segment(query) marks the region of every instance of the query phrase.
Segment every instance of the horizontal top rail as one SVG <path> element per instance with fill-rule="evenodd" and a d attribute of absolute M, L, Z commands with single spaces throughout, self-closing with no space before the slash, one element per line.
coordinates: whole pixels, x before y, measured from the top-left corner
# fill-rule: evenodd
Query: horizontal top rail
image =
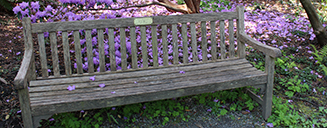
<path fill-rule="evenodd" d="M 36 23 L 32 24 L 32 33 L 44 32 L 67 31 L 75 30 L 90 29 L 108 28 L 121 27 L 129 27 L 143 25 L 155 25 L 162 24 L 185 23 L 189 22 L 210 21 L 225 20 L 234 19 L 238 19 L 237 13 L 235 12 L 217 12 L 215 13 L 204 13 L 194 14 L 176 15 L 164 16 L 146 17 L 132 18 L 110 19 L 96 20 L 74 21 L 62 22 L 40 23 Z"/>

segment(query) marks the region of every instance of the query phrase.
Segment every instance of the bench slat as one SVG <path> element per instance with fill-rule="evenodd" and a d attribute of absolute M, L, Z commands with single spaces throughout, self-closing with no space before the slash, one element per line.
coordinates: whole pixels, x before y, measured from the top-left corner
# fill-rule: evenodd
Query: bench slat
<path fill-rule="evenodd" d="M 152 45 L 152 49 L 153 61 L 153 65 L 154 67 L 158 67 L 159 66 L 158 59 L 158 49 L 157 34 L 157 27 L 158 26 L 154 25 L 150 27 L 152 28 L 151 29 Z"/>
<path fill-rule="evenodd" d="M 209 73 L 207 77 L 203 76 L 199 77 L 204 79 L 199 80 L 197 76 L 190 77 L 186 77 L 186 80 L 182 80 L 173 83 L 168 81 L 162 84 L 147 86 L 134 87 L 121 89 L 113 89 L 109 91 L 97 91 L 92 93 L 78 94 L 64 95 L 60 96 L 46 97 L 45 99 L 39 98 L 31 98 L 31 102 L 32 110 L 39 107 L 50 104 L 52 105 L 59 104 L 63 104 L 68 101 L 71 105 L 79 101 L 91 101 L 99 99 L 113 98 L 133 96 L 133 99 L 136 100 L 135 96 L 140 95 L 145 95 L 149 93 L 156 93 L 160 92 L 167 91 L 165 95 L 173 95 L 177 97 L 194 94 L 200 93 L 204 91 L 208 92 L 209 91 L 213 91 L 225 89 L 230 89 L 238 87 L 253 85 L 260 84 L 264 84 L 267 80 L 266 74 L 260 71 L 254 71 L 250 72 L 245 70 L 241 71 L 237 71 L 231 70 L 231 72 L 227 74 L 210 74 Z M 192 94 L 183 93 L 186 88 L 192 88 L 193 92 Z M 177 96 L 173 90 L 177 90 L 182 89 L 179 93 L 177 92 L 178 96 Z M 89 109 L 90 106 L 83 105 L 84 107 Z M 111 94 L 110 91 L 115 91 L 115 94 Z M 36 110 L 32 112 L 38 113 Z M 223 85 L 219 83 L 224 83 L 224 87 Z M 129 101 L 124 100 L 125 103 Z M 174 92 L 174 93 L 167 93 L 168 92 Z M 162 97 L 161 95 L 156 97 Z M 145 97 L 144 97 L 146 99 L 150 99 Z M 111 105 L 111 103 L 108 104 Z"/>
<path fill-rule="evenodd" d="M 82 57 L 81 53 L 81 49 L 80 38 L 79 31 L 75 31 L 73 32 L 74 36 L 74 42 L 75 52 L 75 56 L 77 68 L 77 72 L 78 74 L 82 74 L 83 72 Z"/>
<path fill-rule="evenodd" d="M 63 45 L 64 55 L 65 71 L 65 72 L 67 76 L 71 76 L 72 74 L 71 66 L 70 53 L 70 49 L 68 41 L 68 32 L 62 32 L 62 37 Z"/>
<path fill-rule="evenodd" d="M 135 26 L 134 21 L 134 19 L 138 19 L 136 18 L 123 18 L 121 19 L 107 19 L 99 20 L 77 21 L 58 22 L 46 23 L 40 23 L 32 24 L 32 32 L 34 33 L 43 32 L 50 31 L 48 32 L 57 31 L 61 31 L 82 30 L 92 29 L 105 28 L 117 28 L 124 27 Z M 225 12 L 221 13 L 205 13 L 193 14 L 177 15 L 163 16 L 149 17 L 153 19 L 153 23 L 148 25 L 170 24 L 182 23 L 193 22 L 197 22 L 202 20 L 205 19 L 209 21 L 217 20 L 230 19 L 236 19 L 238 18 L 236 12 Z"/>
<path fill-rule="evenodd" d="M 168 49 L 167 34 L 167 25 L 163 25 L 161 26 L 162 28 L 162 38 L 163 52 L 163 64 L 164 66 L 168 66 L 169 65 L 168 60 Z"/>
<path fill-rule="evenodd" d="M 146 27 L 144 26 L 142 26 L 140 27 L 141 31 L 141 40 L 142 54 L 143 64 L 143 68 L 148 68 L 148 54 L 147 47 L 146 32 Z"/>
<path fill-rule="evenodd" d="M 172 37 L 173 45 L 173 64 L 175 64 L 175 65 L 179 63 L 179 54 L 178 49 L 177 34 L 177 24 L 172 24 L 172 35 L 173 39 Z"/>
<path fill-rule="evenodd" d="M 202 21 L 201 24 L 201 36 L 202 40 L 201 38 L 202 43 L 201 46 L 202 44 L 201 48 L 202 46 L 202 61 L 204 61 L 204 62 L 208 60 L 207 57 L 207 36 L 206 25 L 206 21 Z"/>
<path fill-rule="evenodd" d="M 181 75 L 178 70 L 170 73 L 165 73 L 163 74 L 159 73 L 148 76 L 138 77 L 134 77 L 122 79 L 117 79 L 107 80 L 97 81 L 89 83 L 90 82 L 83 82 L 73 84 L 76 85 L 76 90 L 74 90 L 74 93 L 78 93 L 80 92 L 82 93 L 95 91 L 102 90 L 106 90 L 114 88 L 125 88 L 131 86 L 137 86 L 141 84 L 135 84 L 134 82 L 140 83 L 151 82 L 148 84 L 159 84 L 161 80 L 173 82 L 175 81 L 172 79 L 178 78 L 182 78 L 177 81 L 174 82 L 183 81 L 184 76 L 185 77 L 192 76 L 196 76 L 200 77 L 202 76 L 206 76 L 206 74 L 215 74 L 220 73 L 221 75 L 232 70 L 241 70 L 252 71 L 257 70 L 248 63 L 244 63 L 242 64 L 232 65 L 227 69 L 224 67 L 217 67 L 207 68 L 195 70 L 191 70 L 185 71 L 185 74 Z M 67 87 L 71 85 L 72 84 L 63 84 L 61 85 L 53 85 L 39 86 L 30 88 L 30 97 L 43 96 L 41 97 L 52 95 L 59 95 L 71 93 L 72 92 L 67 91 Z M 99 89 L 97 85 L 104 83 L 108 86 L 107 87 Z M 123 85 L 125 84 L 130 84 L 127 86 Z M 98 77 L 97 77 L 97 79 L 102 79 Z M 153 70 L 156 71 L 158 70 Z M 157 82 L 152 82 L 155 81 Z M 87 90 L 82 90 L 85 89 Z"/>
<path fill-rule="evenodd" d="M 227 20 L 229 21 L 229 25 L 228 29 L 229 33 L 229 58 L 234 58 L 235 56 L 235 48 L 234 43 L 235 45 L 234 40 L 234 23 L 232 19 L 229 19 L 231 20 Z"/>
<path fill-rule="evenodd" d="M 98 35 L 98 42 L 99 58 L 99 62 L 100 72 L 104 72 L 106 71 L 105 66 L 105 59 L 104 44 L 104 36 L 103 31 L 102 29 L 98 29 L 97 31 Z"/>
<path fill-rule="evenodd" d="M 93 55 L 93 50 L 92 46 L 93 47 L 92 43 L 92 39 L 91 30 L 85 30 L 86 45 L 87 47 L 87 55 L 88 69 L 88 73 L 93 73 L 94 71 Z"/>
<path fill-rule="evenodd" d="M 217 58 L 217 48 L 216 33 L 217 35 L 216 30 L 216 21 L 210 21 L 210 26 L 211 38 L 210 42 L 211 40 L 211 50 L 212 60 L 216 60 Z"/>
<path fill-rule="evenodd" d="M 50 36 L 51 52 L 52 56 L 53 68 L 54 76 L 60 76 L 59 61 L 58 57 L 57 42 L 57 36 L 55 32 L 50 32 Z"/>
<path fill-rule="evenodd" d="M 120 28 L 120 44 L 121 52 L 120 50 L 121 54 L 121 66 L 122 70 L 127 70 L 127 64 L 126 49 L 126 37 L 125 28 Z"/>
<path fill-rule="evenodd" d="M 46 56 L 46 52 L 44 39 L 44 35 L 45 34 L 42 33 L 38 34 L 38 41 L 39 47 L 39 51 L 41 66 L 42 77 L 46 78 L 47 77 L 49 76 L 48 71 Z"/>
<path fill-rule="evenodd" d="M 220 46 L 221 54 L 220 52 L 221 56 L 221 59 L 225 59 L 226 58 L 226 54 L 225 50 L 226 52 L 225 41 L 225 24 L 223 20 L 221 20 L 219 21 L 220 31 Z"/>
<path fill-rule="evenodd" d="M 137 55 L 137 51 L 136 38 L 135 27 L 131 27 L 130 30 L 131 47 L 132 55 L 132 68 L 134 69 L 138 68 Z"/>
<path fill-rule="evenodd" d="M 184 64 L 188 63 L 188 44 L 187 29 L 187 25 L 188 24 L 184 23 L 182 25 L 182 33 L 181 31 L 182 35 L 183 50 L 183 62 Z"/>
<path fill-rule="evenodd" d="M 192 53 L 193 57 L 192 55 L 193 59 L 192 58 L 193 62 L 198 62 L 198 58 L 197 45 L 196 31 L 195 27 L 195 23 L 193 21 L 190 25 L 191 33 L 191 41 L 192 49 Z"/>
<path fill-rule="evenodd" d="M 116 71 L 116 63 L 115 48 L 114 36 L 114 32 L 113 28 L 109 28 L 108 31 L 108 36 L 109 40 L 108 38 L 109 43 L 109 47 L 110 61 L 110 67 L 111 71 Z"/>

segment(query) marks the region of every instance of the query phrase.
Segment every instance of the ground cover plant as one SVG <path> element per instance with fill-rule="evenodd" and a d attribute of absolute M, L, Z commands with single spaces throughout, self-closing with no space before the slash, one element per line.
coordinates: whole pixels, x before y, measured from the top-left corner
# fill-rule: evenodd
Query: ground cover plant
<path fill-rule="evenodd" d="M 268 8 L 261 3 L 255 3 L 245 2 L 239 4 L 244 4 L 246 9 L 245 18 L 246 33 L 250 35 L 258 40 L 271 46 L 277 47 L 282 50 L 283 56 L 276 60 L 276 72 L 275 79 L 272 116 L 265 122 L 264 126 L 273 127 L 279 126 L 302 127 L 327 127 L 326 114 L 326 82 L 325 78 L 327 71 L 326 69 L 327 47 L 321 48 L 315 46 L 316 42 L 310 23 L 306 17 L 303 9 L 292 2 L 281 2 L 267 3 Z M 155 6 L 151 6 L 143 8 L 133 8 L 115 11 L 105 9 L 112 8 L 118 8 L 124 6 L 136 4 L 141 4 L 145 1 L 110 1 L 115 3 L 108 3 L 105 1 L 88 2 L 86 4 L 81 1 L 60 0 L 51 2 L 43 1 L 18 4 L 13 10 L 17 17 L 10 20 L 1 20 L 1 38 L 5 37 L 2 42 L 5 47 L 1 47 L 0 60 L 0 77 L 4 78 L 10 83 L 1 85 L 1 121 L 6 127 L 13 126 L 19 127 L 22 125 L 20 115 L 19 105 L 15 91 L 12 86 L 12 81 L 19 67 L 23 54 L 23 47 L 19 47 L 22 43 L 21 24 L 19 24 L 19 19 L 26 16 L 31 17 L 34 22 L 45 22 L 101 19 L 114 18 L 137 17 L 160 15 L 178 15 L 179 13 L 168 12 L 164 7 Z M 178 122 L 187 121 L 192 114 L 193 110 L 189 109 L 195 104 L 201 104 L 206 111 L 219 116 L 223 116 L 230 112 L 237 111 L 241 111 L 252 112 L 259 107 L 242 89 L 235 89 L 203 94 L 194 96 L 144 103 L 93 110 L 59 114 L 52 117 L 48 120 L 41 121 L 42 127 L 100 127 L 105 126 L 105 123 L 114 124 L 118 126 L 133 126 L 134 122 L 140 118 L 146 118 L 152 120 L 152 124 L 158 124 L 164 126 L 171 122 Z M 227 11 L 236 9 L 237 2 L 221 1 L 201 1 L 201 11 L 205 13 L 215 11 Z M 264 55 L 250 47 L 247 47 L 248 54 L 247 59 L 258 69 L 264 70 Z M 17 34 L 8 33 L 8 27 Z M 259 90 L 251 88 L 257 92 L 260 96 Z M 323 11 L 319 10 L 322 15 L 326 15 Z M 99 12 L 93 9 L 103 9 Z M 118 61 L 120 53 L 117 53 Z M 87 70 L 86 62 L 84 70 Z M 93 59 L 96 63 L 98 58 Z M 149 39 L 152 35 L 148 35 Z M 139 66 L 142 66 L 141 61 Z M 119 60 L 117 64 L 119 67 Z M 49 71 L 51 74 L 51 67 Z M 236 117 L 229 117 L 232 119 Z"/>

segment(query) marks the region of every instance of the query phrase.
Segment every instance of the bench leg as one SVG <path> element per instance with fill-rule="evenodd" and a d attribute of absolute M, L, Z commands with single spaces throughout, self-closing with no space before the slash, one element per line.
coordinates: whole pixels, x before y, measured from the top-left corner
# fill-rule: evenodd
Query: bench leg
<path fill-rule="evenodd" d="M 20 89 L 22 90 L 18 90 L 19 99 L 20 103 L 20 107 L 22 112 L 22 117 L 24 125 L 25 128 L 33 128 L 33 121 L 31 113 L 30 104 L 29 96 L 28 91 L 28 89 Z"/>
<path fill-rule="evenodd" d="M 265 71 L 267 74 L 268 79 L 265 90 L 265 95 L 263 101 L 262 110 L 264 119 L 267 120 L 271 114 L 272 108 L 272 104 L 273 88 L 274 76 L 274 72 L 275 62 L 274 64 L 275 58 L 268 56 L 266 56 L 266 60 Z"/>

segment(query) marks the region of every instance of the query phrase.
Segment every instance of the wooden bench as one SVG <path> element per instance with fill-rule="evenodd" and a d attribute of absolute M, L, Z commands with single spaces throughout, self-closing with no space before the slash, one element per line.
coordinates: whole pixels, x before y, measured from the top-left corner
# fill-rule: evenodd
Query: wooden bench
<path fill-rule="evenodd" d="M 244 31 L 244 8 L 240 5 L 235 12 L 210 13 L 136 18 L 109 19 L 99 20 L 77 21 L 44 23 L 31 23 L 30 18 L 23 18 L 25 52 L 21 67 L 14 81 L 16 87 L 18 91 L 24 124 L 26 128 L 38 127 L 40 119 L 46 119 L 54 114 L 75 111 L 102 108 L 172 98 L 248 86 L 260 86 L 265 93 L 263 99 L 250 92 L 250 96 L 261 105 L 263 118 L 267 119 L 271 113 L 274 72 L 274 58 L 281 56 L 280 50 L 263 44 L 249 37 Z M 245 58 L 245 43 L 266 54 L 265 72 L 255 69 Z M 44 32 L 49 32 L 49 38 L 44 38 Z M 69 86 L 76 86 L 75 90 L 67 90 Z M 220 31 L 219 39 L 216 39 L 218 30 Z M 225 23 L 228 27 L 225 35 Z M 237 45 L 234 45 L 235 39 L 237 39 Z M 33 34 L 36 38 L 33 42 Z M 82 41 L 85 37 L 85 45 Z M 105 87 L 99 87 L 103 83 Z"/>

